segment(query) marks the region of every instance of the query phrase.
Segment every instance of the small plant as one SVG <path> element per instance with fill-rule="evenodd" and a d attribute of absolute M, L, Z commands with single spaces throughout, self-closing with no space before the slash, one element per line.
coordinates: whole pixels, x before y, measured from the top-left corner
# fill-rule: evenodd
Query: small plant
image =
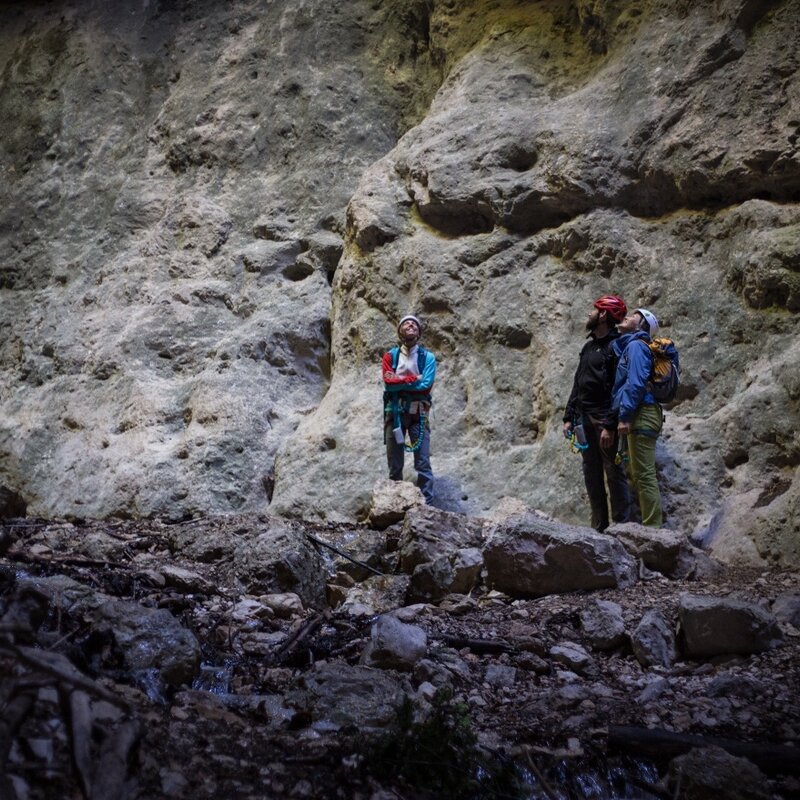
<path fill-rule="evenodd" d="M 366 756 L 364 766 L 374 777 L 383 782 L 392 780 L 402 782 L 425 794 L 457 800 L 496 800 L 522 797 L 521 783 L 512 763 L 479 748 L 472 726 L 468 706 L 462 702 L 453 702 L 451 689 L 440 689 L 432 701 L 433 710 L 424 722 L 413 722 L 411 702 L 407 702 L 401 712 L 396 731 L 384 739 Z"/>

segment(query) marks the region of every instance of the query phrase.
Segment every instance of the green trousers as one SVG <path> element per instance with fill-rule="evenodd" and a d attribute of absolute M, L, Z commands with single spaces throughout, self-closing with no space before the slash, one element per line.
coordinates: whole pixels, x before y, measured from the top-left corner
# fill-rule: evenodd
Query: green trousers
<path fill-rule="evenodd" d="M 661 499 L 657 481 L 655 461 L 656 442 L 663 425 L 663 413 L 659 405 L 641 404 L 631 422 L 631 432 L 628 436 L 628 449 L 629 453 L 628 468 L 630 479 L 638 498 L 643 524 L 648 526 L 661 527 L 663 522 Z"/>

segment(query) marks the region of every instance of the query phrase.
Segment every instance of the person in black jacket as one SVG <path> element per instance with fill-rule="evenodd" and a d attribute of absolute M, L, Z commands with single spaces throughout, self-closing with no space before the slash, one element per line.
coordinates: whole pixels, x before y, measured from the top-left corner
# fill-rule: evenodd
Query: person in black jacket
<path fill-rule="evenodd" d="M 617 420 L 612 408 L 612 395 L 617 359 L 611 345 L 619 335 L 615 325 L 623 320 L 628 310 L 620 297 L 605 294 L 595 302 L 587 320 L 588 339 L 581 351 L 572 389 L 563 418 L 563 431 L 566 438 L 575 433 L 579 440 L 585 437 L 585 446 L 582 452 L 584 478 L 591 509 L 591 526 L 601 532 L 609 526 L 608 500 L 610 495 L 611 517 L 615 522 L 626 522 L 629 517 L 630 493 L 623 465 L 615 463 L 617 438 Z M 579 425 L 584 433 L 581 438 Z"/>

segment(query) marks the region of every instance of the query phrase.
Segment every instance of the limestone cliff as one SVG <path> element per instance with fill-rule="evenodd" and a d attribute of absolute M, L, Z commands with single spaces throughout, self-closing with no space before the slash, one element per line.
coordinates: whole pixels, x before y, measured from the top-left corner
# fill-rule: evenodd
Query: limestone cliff
<path fill-rule="evenodd" d="M 800 345 L 797 338 L 800 303 L 800 3 L 733 0 L 700 5 L 679 0 L 547 2 L 418 0 L 378 3 L 269 2 L 112 4 L 83 0 L 69 4 L 4 4 L 0 29 L 0 268 L 2 272 L 0 482 L 21 495 L 34 515 L 145 515 L 264 509 L 274 486 L 271 511 L 312 517 L 349 520 L 363 512 L 374 478 L 384 475 L 377 356 L 394 339 L 393 320 L 410 309 L 425 317 L 425 340 L 440 358 L 432 448 L 440 501 L 446 507 L 480 513 L 505 494 L 570 521 L 587 517 L 578 461 L 560 439 L 560 420 L 592 298 L 609 290 L 655 310 L 681 349 L 685 383 L 668 419 L 658 455 L 669 523 L 708 540 L 725 556 L 800 562 Z"/>

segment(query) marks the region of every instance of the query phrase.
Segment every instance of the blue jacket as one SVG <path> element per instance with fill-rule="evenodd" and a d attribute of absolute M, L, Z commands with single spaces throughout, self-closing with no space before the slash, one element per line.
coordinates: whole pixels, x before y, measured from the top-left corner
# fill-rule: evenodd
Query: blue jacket
<path fill-rule="evenodd" d="M 422 347 L 424 364 L 420 365 L 422 367 L 420 377 L 414 382 L 406 383 L 401 380 L 397 382 L 390 379 L 394 372 L 394 364 L 396 364 L 399 347 L 394 347 L 384 355 L 382 363 L 382 370 L 384 381 L 384 388 L 386 392 L 414 396 L 420 396 L 429 395 L 434 384 L 436 372 L 436 359 L 431 351 Z"/>
<path fill-rule="evenodd" d="M 647 387 L 652 372 L 653 358 L 648 345 L 650 338 L 643 330 L 621 336 L 613 342 L 612 348 L 619 359 L 616 371 L 612 402 L 612 407 L 621 422 L 629 422 L 641 404 L 656 405 L 655 400 Z"/>

